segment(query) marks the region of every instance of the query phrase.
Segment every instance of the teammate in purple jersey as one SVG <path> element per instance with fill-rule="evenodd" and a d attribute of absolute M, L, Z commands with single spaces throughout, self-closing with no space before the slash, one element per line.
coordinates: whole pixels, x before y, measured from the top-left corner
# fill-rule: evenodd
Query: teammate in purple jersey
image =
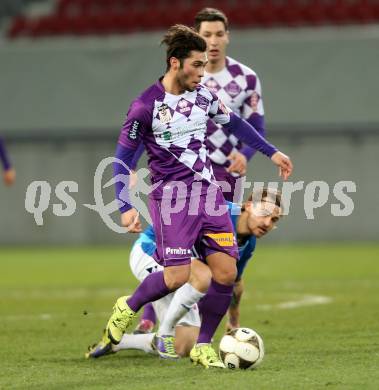
<path fill-rule="evenodd" d="M 115 165 L 115 176 L 129 175 L 128 167 L 132 166 L 141 144 L 146 148 L 153 189 L 149 196 L 149 209 L 156 234 L 157 247 L 153 257 L 165 270 L 148 275 L 130 297 L 120 297 L 116 302 L 113 313 L 106 326 L 108 341 L 118 344 L 138 311 L 143 305 L 161 298 L 174 291 L 187 282 L 190 274 L 191 247 L 200 240 L 206 254 L 206 261 L 212 273 L 211 283 L 203 302 L 204 314 L 197 342 L 190 354 L 192 360 L 208 367 L 224 367 L 211 345 L 212 336 L 230 304 L 236 272 L 236 261 L 238 250 L 233 234 L 233 228 L 221 190 L 215 182 L 205 145 L 206 123 L 209 118 L 229 128 L 238 137 L 267 156 L 278 166 L 283 179 L 287 179 L 292 172 L 292 164 L 289 158 L 261 137 L 251 125 L 233 113 L 210 91 L 199 83 L 207 63 L 206 43 L 201 36 L 186 26 L 176 25 L 169 29 L 162 42 L 167 45 L 167 69 L 165 75 L 133 101 L 122 129 L 115 156 L 124 163 Z M 118 181 L 116 185 L 116 193 L 120 206 L 122 224 L 128 231 L 136 233 L 142 231 L 138 212 L 127 199 L 128 186 Z"/>
<path fill-rule="evenodd" d="M 228 19 L 222 11 L 212 8 L 204 8 L 195 15 L 195 30 L 206 40 L 208 60 L 202 80 L 203 84 L 213 91 L 229 108 L 250 123 L 261 135 L 265 137 L 264 111 L 260 81 L 256 73 L 248 67 L 227 56 L 226 52 L 229 41 Z M 230 185 L 230 189 L 223 189 L 225 199 L 231 201 L 240 201 L 242 187 L 236 179 L 246 174 L 248 160 L 255 154 L 256 149 L 239 141 L 231 131 L 209 119 L 207 127 L 207 134 L 206 145 L 209 152 L 215 178 Z"/>
<path fill-rule="evenodd" d="M 4 142 L 2 138 L 0 138 L 0 159 L 2 163 L 3 169 L 3 179 L 4 183 L 8 186 L 12 185 L 15 181 L 16 173 L 14 169 L 12 167 L 9 159 L 7 153 Z"/>

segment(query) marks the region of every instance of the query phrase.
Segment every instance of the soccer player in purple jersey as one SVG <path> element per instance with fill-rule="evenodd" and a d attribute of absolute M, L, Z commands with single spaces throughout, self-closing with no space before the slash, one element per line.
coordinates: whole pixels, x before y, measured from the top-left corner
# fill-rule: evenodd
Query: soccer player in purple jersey
<path fill-rule="evenodd" d="M 130 297 L 120 297 L 115 303 L 113 312 L 106 326 L 105 342 L 118 344 L 140 308 L 147 303 L 162 298 L 187 282 L 190 274 L 191 248 L 199 240 L 206 253 L 206 261 L 212 273 L 211 283 L 203 302 L 204 314 L 197 343 L 191 352 L 191 359 L 207 367 L 224 367 L 211 345 L 211 338 L 230 304 L 236 272 L 236 261 L 238 250 L 233 234 L 233 228 L 221 190 L 215 182 L 205 146 L 206 122 L 210 118 L 230 129 L 239 138 L 271 159 L 279 168 L 281 176 L 286 179 L 291 175 L 293 166 L 290 159 L 261 137 L 251 125 L 233 113 L 208 89 L 199 83 L 207 63 L 206 43 L 202 37 L 191 29 L 182 25 L 175 25 L 168 30 L 162 42 L 167 45 L 166 57 L 167 67 L 165 75 L 132 102 L 120 135 L 116 155 L 125 164 L 115 164 L 115 176 L 130 174 L 125 166 L 132 166 L 142 142 L 146 150 L 153 188 L 149 198 L 149 208 L 158 244 L 153 258 L 165 269 L 147 276 Z M 142 231 L 138 213 L 125 196 L 128 186 L 118 181 L 116 185 L 116 195 L 120 202 L 122 224 L 128 231 L 136 233 Z M 192 199 L 197 199 L 196 213 Z M 171 207 L 177 210 L 171 214 Z M 224 208 L 225 213 L 219 213 Z"/>
<path fill-rule="evenodd" d="M 201 322 L 200 315 L 197 304 L 201 307 L 201 298 L 205 296 L 211 279 L 211 274 L 208 267 L 203 261 L 201 253 L 197 253 L 196 258 L 192 258 L 190 281 L 174 292 L 152 303 L 156 311 L 158 320 L 160 325 L 157 333 L 143 332 L 143 334 L 124 334 L 121 341 L 118 345 L 98 343 L 90 347 L 86 354 L 86 358 L 97 358 L 126 349 L 138 349 L 150 353 L 155 353 L 164 358 L 175 358 L 188 356 L 197 339 Z M 235 237 L 238 243 L 239 253 L 237 280 L 241 282 L 244 269 L 254 255 L 256 240 L 270 233 L 276 226 L 283 213 L 281 201 L 281 194 L 275 189 L 264 188 L 253 192 L 241 206 L 228 202 L 229 213 L 233 223 Z M 135 277 L 141 282 L 152 272 L 162 271 L 163 267 L 157 264 L 152 256 L 156 247 L 155 234 L 150 225 L 140 235 L 131 250 L 129 260 L 131 270 Z M 170 335 L 175 336 L 175 350 L 167 351 L 162 355 L 160 346 L 162 342 L 161 335 Z M 234 328 L 239 327 L 239 300 L 233 306 Z M 239 298 L 241 298 L 243 289 L 241 284 Z"/>
<path fill-rule="evenodd" d="M 16 173 L 14 169 L 12 167 L 9 159 L 7 153 L 4 142 L 2 138 L 0 138 L 0 159 L 2 163 L 3 167 L 3 179 L 4 183 L 8 186 L 12 185 L 15 181 Z"/>
<path fill-rule="evenodd" d="M 250 123 L 261 135 L 265 136 L 264 110 L 260 80 L 253 70 L 226 55 L 227 47 L 229 43 L 229 34 L 228 19 L 222 11 L 214 8 L 204 8 L 195 15 L 194 28 L 206 40 L 208 60 L 201 82 L 205 85 L 221 99 L 226 106 Z M 231 186 L 222 188 L 224 196 L 227 201 L 239 202 L 242 197 L 242 181 L 236 181 L 246 174 L 248 160 L 252 158 L 256 150 L 238 140 L 233 133 L 229 131 L 221 125 L 209 120 L 207 124 L 207 133 L 206 144 L 212 164 L 213 173 L 216 179 L 225 186 Z M 137 332 L 150 332 L 154 326 L 154 311 L 150 303 L 145 308 L 139 324 L 136 329 Z M 234 290 L 233 297 L 241 294 L 242 289 L 241 284 L 236 283 Z"/>
<path fill-rule="evenodd" d="M 247 121 L 264 137 L 265 133 L 264 112 L 260 80 L 255 72 L 248 67 L 227 56 L 226 52 L 229 41 L 228 19 L 222 11 L 212 8 L 204 8 L 195 15 L 195 30 L 206 40 L 208 60 L 202 80 L 203 84 L 213 91 L 229 108 Z M 206 145 L 209 151 L 213 170 L 216 180 L 230 184 L 230 189 L 223 189 L 225 200 L 239 202 L 241 195 L 241 181 L 237 181 L 237 177 L 245 176 L 248 162 L 257 150 L 241 142 L 231 131 L 209 119 L 207 126 L 207 134 Z"/>

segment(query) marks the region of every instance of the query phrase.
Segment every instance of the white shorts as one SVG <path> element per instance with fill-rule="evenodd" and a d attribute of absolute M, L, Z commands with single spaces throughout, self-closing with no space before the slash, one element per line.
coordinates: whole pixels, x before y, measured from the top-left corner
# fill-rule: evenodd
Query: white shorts
<path fill-rule="evenodd" d="M 150 274 L 153 272 L 162 271 L 164 268 L 157 263 L 155 261 L 152 257 L 146 254 L 139 243 L 135 243 L 130 254 L 130 268 L 135 277 L 141 282 Z M 174 292 L 154 302 L 152 302 L 155 312 L 160 323 L 162 322 L 175 292 Z M 197 305 L 181 318 L 177 325 L 184 326 L 191 326 L 200 327 L 201 323 Z"/>

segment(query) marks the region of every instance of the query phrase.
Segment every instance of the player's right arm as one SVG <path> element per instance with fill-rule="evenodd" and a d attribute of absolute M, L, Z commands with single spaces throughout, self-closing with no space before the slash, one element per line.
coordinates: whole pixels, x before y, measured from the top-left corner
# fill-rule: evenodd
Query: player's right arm
<path fill-rule="evenodd" d="M 14 169 L 12 167 L 6 151 L 6 149 L 3 141 L 0 137 L 0 159 L 2 163 L 4 172 L 3 175 L 3 180 L 5 184 L 9 186 L 13 184 L 15 180 L 16 173 Z"/>
<path fill-rule="evenodd" d="M 121 213 L 121 223 L 129 232 L 138 233 L 142 231 L 141 225 L 138 212 L 130 203 L 129 196 L 129 181 L 131 171 L 135 169 L 136 163 L 143 149 L 141 146 L 142 140 L 145 133 L 151 125 L 151 119 L 146 108 L 142 102 L 137 100 L 132 103 L 121 131 L 116 150 L 115 157 L 125 164 L 114 162 L 114 176 L 123 175 L 118 177 L 126 177 L 128 181 L 117 181 L 115 185 L 116 197 L 119 202 L 119 209 Z"/>

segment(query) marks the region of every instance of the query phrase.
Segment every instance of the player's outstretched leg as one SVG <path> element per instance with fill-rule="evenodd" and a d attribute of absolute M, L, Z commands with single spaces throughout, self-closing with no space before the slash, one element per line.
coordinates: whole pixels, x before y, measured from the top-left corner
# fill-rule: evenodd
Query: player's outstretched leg
<path fill-rule="evenodd" d="M 175 337 L 172 335 L 165 335 L 159 336 L 157 335 L 155 339 L 155 344 L 156 350 L 160 357 L 164 359 L 178 359 L 179 357 L 175 350 Z"/>
<path fill-rule="evenodd" d="M 156 337 L 155 333 L 137 334 L 129 334 L 125 333 L 122 338 L 122 339 L 118 345 L 112 345 L 113 352 L 117 352 L 123 350 L 131 350 L 131 349 L 143 351 L 147 353 L 151 353 L 156 354 Z"/>
<path fill-rule="evenodd" d="M 104 356 L 113 353 L 111 340 L 109 338 L 107 329 L 104 329 L 103 334 L 101 339 L 98 343 L 88 347 L 88 351 L 85 355 L 86 358 L 96 358 Z"/>

